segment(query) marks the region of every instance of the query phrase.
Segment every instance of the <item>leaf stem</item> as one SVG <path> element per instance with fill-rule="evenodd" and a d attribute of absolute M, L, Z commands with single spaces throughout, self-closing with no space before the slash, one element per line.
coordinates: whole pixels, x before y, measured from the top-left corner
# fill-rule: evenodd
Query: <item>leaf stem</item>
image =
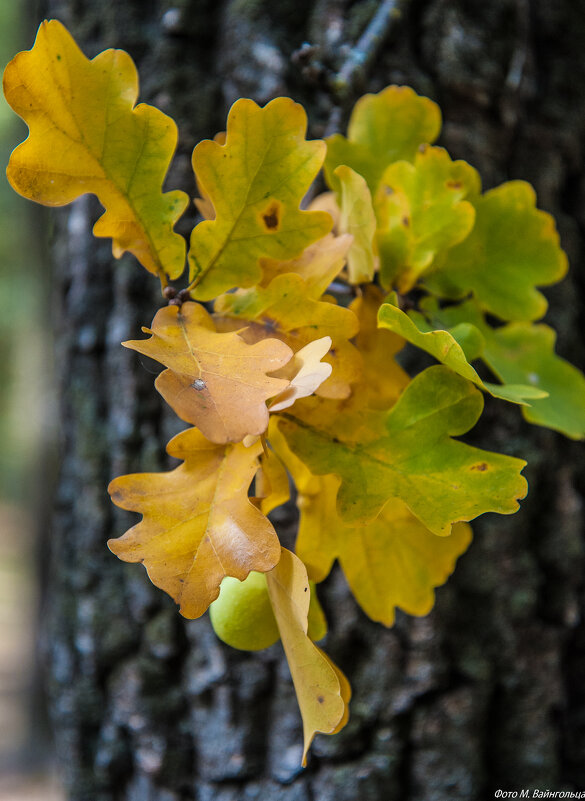
<path fill-rule="evenodd" d="M 264 453 L 267 458 L 269 457 L 269 452 L 266 438 L 265 433 L 264 433 L 260 435 L 260 438 L 263 450 Z"/>

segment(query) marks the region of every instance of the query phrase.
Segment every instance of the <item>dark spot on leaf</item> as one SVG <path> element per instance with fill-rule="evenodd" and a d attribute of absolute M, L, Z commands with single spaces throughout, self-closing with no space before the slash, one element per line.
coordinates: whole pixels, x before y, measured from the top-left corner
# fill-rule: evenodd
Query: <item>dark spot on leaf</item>
<path fill-rule="evenodd" d="M 280 205 L 278 201 L 273 200 L 262 214 L 262 219 L 267 230 L 272 231 L 278 230 L 280 223 Z"/>
<path fill-rule="evenodd" d="M 488 470 L 489 466 L 486 462 L 481 462 L 470 467 L 470 470 L 473 470 L 483 472 L 487 470 Z"/>
<path fill-rule="evenodd" d="M 394 194 L 394 190 L 391 186 L 385 185 L 384 186 L 384 191 L 387 196 Z"/>
<path fill-rule="evenodd" d="M 446 184 L 447 188 L 454 189 L 461 189 L 463 184 L 459 181 L 454 181 L 450 180 L 446 182 Z"/>
<path fill-rule="evenodd" d="M 410 222 L 409 218 L 405 216 L 404 218 L 403 216 L 401 223 L 402 221 L 403 226 L 408 227 L 410 226 Z"/>
<path fill-rule="evenodd" d="M 428 147 L 429 146 L 425 143 L 419 145 L 418 150 L 421 153 L 425 153 Z"/>
<path fill-rule="evenodd" d="M 324 698 L 322 695 L 319 695 L 317 698 L 318 702 L 321 704 L 323 704 L 325 699 Z"/>
<path fill-rule="evenodd" d="M 61 56 L 60 54 L 56 54 L 56 57 L 59 62 L 61 60 Z"/>
<path fill-rule="evenodd" d="M 305 587 L 304 590 L 304 592 L 307 592 L 308 591 L 308 587 Z"/>

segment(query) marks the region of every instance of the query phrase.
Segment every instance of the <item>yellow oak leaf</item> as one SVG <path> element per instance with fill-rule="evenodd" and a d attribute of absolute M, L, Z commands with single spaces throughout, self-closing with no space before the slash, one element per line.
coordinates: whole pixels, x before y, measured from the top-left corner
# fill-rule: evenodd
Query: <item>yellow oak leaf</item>
<path fill-rule="evenodd" d="M 357 602 L 371 619 L 392 627 L 395 620 L 395 611 L 398 607 L 410 615 L 423 616 L 431 612 L 435 599 L 434 588 L 443 585 L 453 572 L 457 558 L 463 554 L 471 543 L 472 531 L 468 523 L 455 522 L 448 537 L 440 537 L 428 530 L 408 509 L 404 503 L 396 499 L 386 505 L 379 516 L 368 525 L 350 527 L 350 531 L 341 530 L 337 532 L 337 545 L 339 561 Z"/>
<path fill-rule="evenodd" d="M 384 172 L 374 202 L 378 224 L 377 243 L 380 260 L 380 279 L 384 287 L 394 284 L 401 293 L 409 292 L 416 284 L 420 276 L 433 268 L 436 258 L 444 261 L 446 251 L 466 238 L 474 226 L 475 210 L 470 200 L 478 198 L 481 186 L 478 172 L 463 160 L 453 161 L 442 147 L 421 146 L 415 155 L 414 162 L 398 161 L 388 166 Z"/>
<path fill-rule="evenodd" d="M 240 335 L 247 342 L 259 342 L 267 336 L 279 338 L 297 352 L 308 343 L 324 336 L 331 336 L 332 348 L 324 359 L 333 366 L 333 374 L 316 390 L 322 397 L 344 398 L 350 394 L 352 383 L 358 380 L 361 370 L 361 356 L 350 340 L 358 332 L 358 322 L 353 312 L 325 299 L 319 302 L 307 296 L 307 286 L 302 276 L 292 273 L 286 273 L 275 277 L 266 288 L 258 287 L 243 289 L 220 296 L 214 303 L 218 327 L 241 327 L 244 320 L 250 324 Z"/>
<path fill-rule="evenodd" d="M 16 192 L 47 206 L 65 205 L 85 193 L 95 193 L 106 210 L 94 227 L 95 236 L 113 238 L 113 255 L 118 258 L 126 251 L 132 252 L 144 267 L 166 283 L 165 274 L 172 278 L 180 277 L 185 265 L 185 240 L 173 231 L 174 224 L 188 203 L 188 196 L 179 190 L 163 193 L 161 189 L 177 142 L 177 130 L 174 121 L 155 108 L 145 104 L 135 105 L 138 94 L 138 75 L 130 56 L 122 50 L 106 50 L 89 61 L 60 22 L 53 20 L 41 23 L 33 49 L 19 53 L 7 66 L 4 76 L 4 90 L 8 102 L 29 126 L 29 136 L 12 154 L 7 171 L 8 178 Z"/>
<path fill-rule="evenodd" d="M 347 252 L 352 244 L 353 238 L 350 234 L 343 234 L 339 236 L 328 235 L 307 247 L 298 258 L 285 261 L 280 261 L 272 259 L 260 259 L 263 274 L 259 285 L 265 289 L 275 276 L 286 273 L 297 273 L 305 280 L 307 297 L 316 300 L 320 298 L 343 268 Z"/>
<path fill-rule="evenodd" d="M 281 432 L 278 423 L 278 417 L 271 417 L 268 434 L 271 445 L 292 476 L 297 492 L 297 505 L 300 511 L 299 526 L 297 537 L 297 552 L 299 543 L 310 543 L 310 547 L 303 548 L 302 559 L 310 579 L 317 583 L 323 581 L 329 573 L 336 557 L 330 545 L 331 535 L 331 527 L 336 525 L 339 520 L 336 509 L 336 501 L 339 479 L 333 475 L 320 476 L 312 474 L 304 462 L 300 460 L 288 446 L 287 441 Z"/>
<path fill-rule="evenodd" d="M 262 434 L 268 424 L 267 400 L 289 387 L 288 379 L 269 377 L 266 373 L 278 370 L 294 355 L 289 347 L 277 339 L 267 339 L 252 345 L 246 343 L 235 333 L 217 333 L 212 319 L 202 305 L 189 302 L 180 307 L 168 306 L 158 311 L 152 323 L 152 329 L 143 328 L 143 332 L 152 334 L 150 339 L 126 341 L 123 345 L 165 364 L 168 368 L 157 377 L 155 385 L 165 400 L 182 419 L 197 426 L 207 438 L 217 443 L 238 442 L 248 435 Z"/>
<path fill-rule="evenodd" d="M 272 525 L 248 498 L 248 488 L 258 468 L 258 457 L 262 449 L 260 441 L 248 449 L 241 444 L 219 445 L 208 441 L 198 430 L 191 428 L 174 437 L 166 448 L 169 455 L 183 460 L 183 464 L 170 472 L 132 474 L 113 479 L 108 488 L 114 503 L 124 509 L 141 513 L 144 519 L 119 538 L 107 541 L 110 550 L 125 562 L 143 562 L 152 582 L 170 595 L 180 606 L 181 613 L 188 618 L 198 618 L 218 596 L 222 579 L 227 575 L 243 581 L 250 571 L 265 572 L 274 567 L 280 557 L 280 545 Z"/>
<path fill-rule="evenodd" d="M 339 234 L 340 209 L 336 199 L 335 191 L 327 191 L 316 196 L 310 203 L 308 207 L 309 210 L 318 210 L 328 212 L 333 220 L 333 224 L 332 233 Z"/>
<path fill-rule="evenodd" d="M 322 164 L 326 148 L 322 141 L 305 141 L 307 121 L 304 109 L 289 98 L 277 98 L 262 108 L 248 98 L 236 101 L 229 112 L 225 145 L 206 139 L 194 148 L 192 163 L 198 185 L 213 206 L 216 218 L 202 221 L 193 229 L 189 258 L 193 296 L 206 301 L 233 287 L 253 286 L 261 278 L 260 257 L 287 260 L 299 256 L 308 245 L 324 236 L 331 228 L 331 217 L 326 213 L 300 210 L 300 203 Z"/>
<path fill-rule="evenodd" d="M 290 491 L 288 475 L 282 462 L 273 450 L 268 449 L 260 456 L 260 466 L 255 478 L 255 495 L 263 514 L 267 515 L 275 508 L 287 502 L 290 497 Z"/>
<path fill-rule="evenodd" d="M 350 690 L 346 677 L 311 640 L 307 634 L 310 599 L 310 588 L 306 570 L 300 559 L 283 547 L 279 563 L 266 574 L 268 590 L 295 688 L 303 722 L 304 742 L 302 765 L 306 765 L 307 752 L 316 733 L 334 734 L 347 722 Z"/>
<path fill-rule="evenodd" d="M 413 515 L 402 501 L 394 499 L 385 506 L 377 518 L 364 525 L 347 524 L 337 515 L 336 504 L 337 492 L 341 482 L 337 475 L 320 476 L 318 490 L 310 495 L 299 494 L 297 501 L 300 511 L 300 519 L 296 551 L 306 565 L 310 576 L 322 580 L 327 576 L 335 559 L 338 559 L 355 599 L 370 618 L 387 626 L 394 625 L 396 607 L 409 614 L 421 616 L 428 614 L 434 605 L 434 588 L 444 584 L 453 571 L 458 557 L 465 552 L 471 541 L 471 527 L 466 523 L 455 523 L 448 537 L 437 537 Z"/>
<path fill-rule="evenodd" d="M 405 340 L 400 336 L 390 331 L 378 328 L 378 311 L 384 300 L 384 295 L 377 286 L 371 285 L 364 288 L 362 294 L 353 301 L 349 308 L 357 315 L 360 327 L 359 332 L 354 341 L 363 358 L 363 378 L 353 389 L 355 401 L 371 409 L 387 409 L 395 403 L 410 380 L 409 376 L 393 357 L 405 346 Z"/>
<path fill-rule="evenodd" d="M 339 180 L 333 172 L 338 165 L 347 165 L 365 178 L 372 193 L 376 192 L 382 174 L 388 165 L 399 160 L 413 161 L 419 145 L 435 142 L 441 127 L 441 115 L 439 107 L 432 101 L 415 93 L 409 86 L 389 86 L 376 94 L 365 94 L 355 105 L 349 122 L 347 139 L 340 134 L 335 134 L 327 139 L 327 155 L 325 163 L 325 172 L 328 185 L 338 192 Z"/>
<path fill-rule="evenodd" d="M 201 197 L 194 198 L 194 203 L 203 218 L 207 220 L 215 220 L 215 210 L 212 202 L 210 198 L 203 187 L 198 184 L 197 177 L 196 178 L 197 189 Z M 213 138 L 213 141 L 220 145 L 224 145 L 226 140 L 226 132 L 222 131 L 217 133 Z"/>
<path fill-rule="evenodd" d="M 333 171 L 340 184 L 340 213 L 339 230 L 344 233 L 350 233 L 353 237 L 353 242 L 348 252 L 347 261 L 347 268 L 349 283 L 354 284 L 371 282 L 374 274 L 376 263 L 373 247 L 373 241 L 376 230 L 376 220 L 373 207 L 371 194 L 365 179 L 355 171 L 345 165 L 341 165 Z"/>
<path fill-rule="evenodd" d="M 327 336 L 309 343 L 298 351 L 294 356 L 292 362 L 292 369 L 294 373 L 290 380 L 290 386 L 273 399 L 269 405 L 269 411 L 274 412 L 280 411 L 293 405 L 297 399 L 311 396 L 325 380 L 331 375 L 332 369 L 331 364 L 319 361 L 324 357 L 331 347 L 331 337 Z M 279 373 L 279 378 L 281 373 L 289 368 L 287 364 Z"/>

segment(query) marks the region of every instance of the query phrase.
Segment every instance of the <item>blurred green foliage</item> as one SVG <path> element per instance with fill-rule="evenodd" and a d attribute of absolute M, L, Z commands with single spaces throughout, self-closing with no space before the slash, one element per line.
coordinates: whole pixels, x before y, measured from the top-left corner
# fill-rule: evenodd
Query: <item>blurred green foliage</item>
<path fill-rule="evenodd" d="M 43 361 L 41 347 L 43 340 L 40 317 L 43 289 L 38 262 L 41 249 L 39 239 L 45 235 L 34 222 L 43 218 L 37 213 L 33 216 L 29 204 L 12 190 L 4 175 L 10 152 L 26 133 L 23 123 L 19 121 L 2 96 L 0 100 L 0 160 L 3 166 L 0 186 L 0 498 L 24 503 L 31 488 L 29 479 L 42 429 L 43 408 L 42 385 L 48 379 L 41 374 Z M 3 0 L 0 4 L 0 61 L 2 69 L 18 51 L 31 46 L 31 31 L 26 30 L 24 16 L 27 4 Z"/>

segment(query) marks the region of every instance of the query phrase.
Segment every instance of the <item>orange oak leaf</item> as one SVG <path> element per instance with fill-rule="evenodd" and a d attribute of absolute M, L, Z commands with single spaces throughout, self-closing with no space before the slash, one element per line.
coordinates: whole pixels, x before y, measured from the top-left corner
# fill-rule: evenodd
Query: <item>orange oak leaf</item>
<path fill-rule="evenodd" d="M 352 311 L 337 304 L 333 298 L 325 295 L 322 301 L 312 299 L 305 280 L 300 275 L 293 273 L 277 274 L 266 288 L 257 286 L 222 295 L 215 302 L 215 317 L 218 326 L 231 331 L 249 325 L 240 335 L 248 342 L 259 342 L 268 336 L 283 340 L 296 352 L 309 343 L 325 336 L 331 336 L 332 346 L 325 358 L 333 367 L 332 375 L 318 387 L 318 394 L 324 397 L 345 398 L 351 394 L 351 384 L 358 380 L 361 372 L 361 358 L 359 352 L 349 340 L 359 331 L 358 320 Z"/>
<path fill-rule="evenodd" d="M 165 591 L 180 605 L 181 614 L 188 618 L 198 618 L 218 596 L 221 580 L 227 575 L 244 581 L 250 571 L 266 572 L 275 566 L 280 556 L 280 544 L 272 525 L 248 498 L 248 488 L 258 468 L 258 458 L 263 449 L 260 442 L 246 449 L 242 444 L 218 445 L 207 440 L 197 429 L 191 428 L 174 437 L 166 447 L 169 455 L 182 459 L 184 463 L 170 472 L 132 474 L 113 479 L 108 489 L 114 503 L 124 509 L 141 513 L 144 519 L 119 538 L 108 540 L 109 549 L 125 562 L 143 562 L 152 582 Z"/>
<path fill-rule="evenodd" d="M 197 426 L 207 438 L 216 443 L 240 442 L 245 436 L 263 434 L 268 424 L 267 399 L 279 394 L 290 385 L 287 379 L 268 377 L 267 373 L 278 370 L 291 359 L 293 352 L 285 343 L 272 338 L 250 345 L 243 341 L 236 332 L 218 333 L 210 316 L 201 304 L 188 302 L 181 307 L 169 306 L 159 310 L 152 323 L 152 329 L 142 328 L 145 333 L 151 333 L 151 339 L 126 341 L 122 344 L 164 364 L 169 368 L 158 376 L 154 384 L 165 400 L 182 419 Z"/>

